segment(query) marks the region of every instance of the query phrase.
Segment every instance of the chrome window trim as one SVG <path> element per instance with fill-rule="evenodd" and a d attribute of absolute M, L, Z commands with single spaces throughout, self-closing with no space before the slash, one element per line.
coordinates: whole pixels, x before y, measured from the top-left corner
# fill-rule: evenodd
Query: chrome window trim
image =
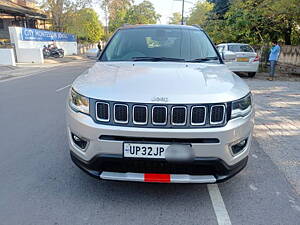
<path fill-rule="evenodd" d="M 168 112 L 168 108 L 165 106 L 153 106 L 151 110 L 153 110 L 151 112 L 152 118 L 151 118 L 153 126 L 154 125 L 166 125 L 168 120 L 168 115 L 167 117 Z M 157 123 L 153 121 L 153 112 L 155 108 L 165 108 L 166 110 L 166 119 L 164 123 Z"/>
<path fill-rule="evenodd" d="M 172 106 L 171 113 L 171 124 L 176 126 L 181 125 L 186 125 L 187 121 L 187 107 L 185 106 L 174 106 L 173 108 Z M 179 108 L 184 108 L 185 110 L 185 119 L 184 123 L 174 123 L 173 120 L 173 109 L 176 108 L 174 109 Z"/>
<path fill-rule="evenodd" d="M 132 116 L 133 120 L 133 124 L 140 125 L 146 125 L 148 122 L 148 107 L 144 105 L 134 105 L 133 107 Z M 134 116 L 135 114 L 134 113 L 135 107 L 144 107 L 146 110 L 146 122 L 136 122 Z"/>
<path fill-rule="evenodd" d="M 129 114 L 128 111 L 129 113 L 128 109 L 128 105 L 124 104 L 121 104 L 117 103 L 115 104 L 114 105 L 114 121 L 115 123 L 126 124 L 129 122 Z M 115 115 L 116 113 L 116 109 L 115 111 L 116 106 L 125 106 L 127 110 L 126 109 L 127 113 L 127 120 L 125 121 L 121 121 L 117 120 Z"/>
<path fill-rule="evenodd" d="M 210 124 L 212 125 L 216 125 L 224 123 L 225 119 L 226 108 L 225 105 L 221 104 L 215 104 L 217 105 L 212 105 L 210 109 Z M 212 114 L 212 110 L 214 107 L 218 107 L 219 106 L 223 107 L 223 116 L 222 121 L 218 122 L 212 122 L 211 120 Z"/>
<path fill-rule="evenodd" d="M 105 102 L 96 102 L 96 119 L 102 122 L 109 122 L 110 120 L 110 107 L 109 103 Z M 102 119 L 98 117 L 98 104 L 103 104 L 108 105 L 108 119 Z"/>
<path fill-rule="evenodd" d="M 192 126 L 196 126 L 205 125 L 206 124 L 206 120 L 207 108 L 206 106 L 192 106 L 191 108 L 191 124 Z M 204 110 L 204 122 L 202 123 L 194 123 L 192 122 L 193 120 L 192 121 L 193 115 L 192 117 L 193 111 L 194 108 L 204 108 L 205 112 Z"/>

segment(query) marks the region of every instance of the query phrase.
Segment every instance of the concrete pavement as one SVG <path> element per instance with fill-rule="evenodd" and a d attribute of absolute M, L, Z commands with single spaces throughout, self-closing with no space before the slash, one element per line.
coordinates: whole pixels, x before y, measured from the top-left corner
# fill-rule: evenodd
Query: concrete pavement
<path fill-rule="evenodd" d="M 256 105 L 256 115 L 255 136 L 257 141 L 285 175 L 289 181 L 294 187 L 296 191 L 300 194 L 300 92 L 300 82 L 280 81 L 272 81 L 274 82 L 251 79 L 248 79 L 247 81 L 254 95 Z"/>
<path fill-rule="evenodd" d="M 55 69 L 60 66 L 63 66 L 69 63 L 81 63 L 84 61 L 92 61 L 84 56 L 80 56 L 74 55 L 76 56 L 66 56 L 63 58 L 49 58 L 45 59 L 45 63 L 43 64 L 18 63 L 17 66 L 1 66 L 0 64 L 0 81 L 8 79 L 21 77 L 36 74 L 38 74 L 42 72 L 50 71 L 53 69 Z"/>
<path fill-rule="evenodd" d="M 9 225 L 34 225 L 39 224 L 52 225 L 119 224 L 126 225 L 139 224 L 144 225 L 163 224 L 222 224 L 247 225 L 259 224 L 268 225 L 281 224 L 298 225 L 300 220 L 300 199 L 292 183 L 273 155 L 272 147 L 268 150 L 268 144 L 262 144 L 261 132 L 256 126 L 255 135 L 247 168 L 237 176 L 225 183 L 217 185 L 226 209 L 217 207 L 221 200 L 215 196 L 217 200 L 212 200 L 207 185 L 151 184 L 101 181 L 89 177 L 76 167 L 70 160 L 67 142 L 65 123 L 65 105 L 69 86 L 77 76 L 92 65 L 93 61 L 73 64 L 68 64 L 50 71 L 46 71 L 30 76 L 0 82 L 0 172 L 0 224 Z M 256 81 L 248 80 L 249 84 L 258 91 L 265 89 L 260 84 L 250 83 Z M 258 98 L 258 103 L 263 107 L 269 101 L 262 95 Z M 223 217 L 227 213 L 231 221 L 225 221 Z M 286 151 L 287 156 L 291 151 L 294 158 L 294 150 Z M 291 135 L 293 141 L 297 140 L 296 135 Z M 270 108 L 269 109 L 277 112 L 277 108 Z M 300 108 L 295 104 L 294 109 Z M 295 173 L 292 169 L 289 173 Z"/>

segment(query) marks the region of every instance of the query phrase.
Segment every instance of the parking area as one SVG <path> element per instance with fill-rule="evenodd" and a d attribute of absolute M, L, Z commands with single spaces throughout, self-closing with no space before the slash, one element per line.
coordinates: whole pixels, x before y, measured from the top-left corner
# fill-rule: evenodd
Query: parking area
<path fill-rule="evenodd" d="M 256 109 L 255 138 L 264 150 L 266 152 L 285 175 L 299 195 L 300 193 L 300 156 L 299 152 L 300 140 L 300 82 L 286 81 L 277 81 L 273 82 L 258 80 L 249 80 L 247 83 L 249 84 L 255 97 Z"/>
<path fill-rule="evenodd" d="M 130 224 L 161 224 L 198 224 L 251 225 L 255 224 L 272 225 L 298 225 L 300 220 L 300 156 L 299 152 L 300 140 L 300 82 L 277 81 L 271 82 L 258 79 L 246 79 L 253 92 L 256 105 L 256 121 L 253 144 L 251 150 L 248 166 L 238 175 L 225 183 L 205 185 L 157 184 L 100 181 L 86 175 L 71 162 L 67 142 L 65 123 L 65 103 L 70 85 L 75 78 L 92 65 L 94 61 L 87 61 L 80 63 L 72 63 L 18 79 L 9 79 L 0 81 L 0 132 L 1 136 L 0 159 L 0 224 L 10 225 L 15 224 L 34 225 L 38 224 L 61 225 L 70 224 L 74 225 L 103 224 L 123 225 Z"/>

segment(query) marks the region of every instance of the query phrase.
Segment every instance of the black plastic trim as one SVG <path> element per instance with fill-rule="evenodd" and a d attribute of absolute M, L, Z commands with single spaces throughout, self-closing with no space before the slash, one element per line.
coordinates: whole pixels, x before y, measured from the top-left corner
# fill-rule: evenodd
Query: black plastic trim
<path fill-rule="evenodd" d="M 116 163 L 119 165 L 125 162 L 131 164 L 135 162 L 139 162 L 145 165 L 152 162 L 164 163 L 168 162 L 166 160 L 158 159 L 157 160 L 133 159 L 123 158 L 123 155 L 104 154 L 100 154 L 93 157 L 90 161 L 86 161 L 82 159 L 76 155 L 71 151 L 70 153 L 72 161 L 81 169 L 89 175 L 96 178 L 100 179 L 100 175 L 102 171 L 101 169 L 102 165 L 106 162 L 111 162 Z M 231 166 L 227 165 L 224 161 L 218 158 L 213 157 L 203 158 L 196 158 L 191 162 L 187 162 L 179 165 L 187 168 L 194 167 L 208 168 L 211 167 L 215 168 L 214 174 L 206 174 L 209 175 L 214 175 L 217 183 L 225 181 L 232 177 L 238 173 L 247 166 L 248 156 L 236 164 Z M 117 170 L 119 168 L 113 168 Z"/>
<path fill-rule="evenodd" d="M 143 141 L 152 142 L 171 143 L 220 143 L 219 139 L 215 138 L 159 138 L 133 137 L 117 136 L 105 135 L 101 135 L 99 138 L 100 142 L 101 140 L 112 141 L 122 141 L 145 142 Z"/>

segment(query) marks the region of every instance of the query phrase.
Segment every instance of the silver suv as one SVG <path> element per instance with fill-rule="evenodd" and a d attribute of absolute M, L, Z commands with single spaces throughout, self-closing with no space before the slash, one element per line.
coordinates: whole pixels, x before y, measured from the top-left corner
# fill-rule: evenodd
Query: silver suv
<path fill-rule="evenodd" d="M 110 40 L 93 67 L 76 79 L 72 86 L 67 106 L 67 127 L 72 159 L 75 164 L 92 176 L 103 179 L 128 181 L 190 183 L 211 183 L 224 181 L 236 174 L 246 166 L 250 147 L 254 120 L 254 112 L 250 90 L 244 81 L 226 68 L 218 52 L 205 32 L 200 27 L 171 25 L 141 25 L 120 28 Z"/>

